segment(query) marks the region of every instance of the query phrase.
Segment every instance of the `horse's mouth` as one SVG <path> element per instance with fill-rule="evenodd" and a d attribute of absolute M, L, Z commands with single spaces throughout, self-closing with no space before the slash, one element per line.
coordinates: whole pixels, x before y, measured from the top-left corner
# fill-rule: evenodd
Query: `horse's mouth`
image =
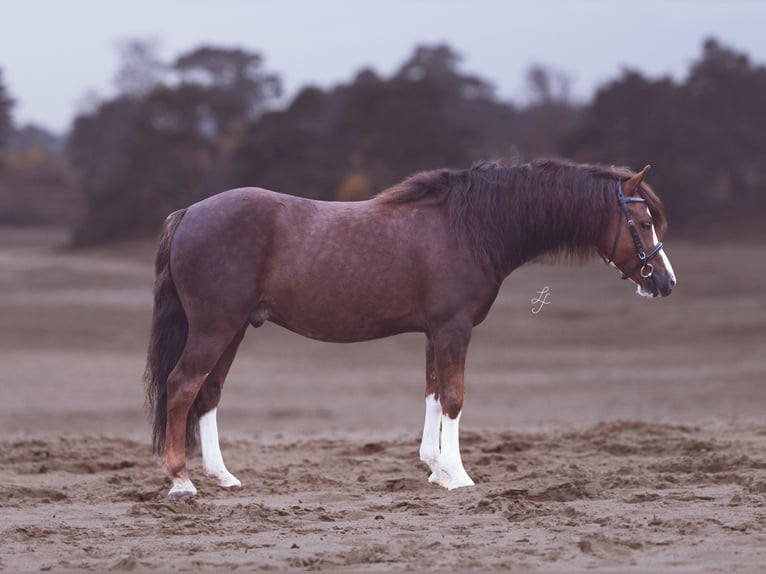
<path fill-rule="evenodd" d="M 653 275 L 646 278 L 641 284 L 637 284 L 637 294 L 646 297 L 656 298 L 659 297 L 667 297 L 672 293 L 674 282 L 669 280 L 664 283 L 662 276 L 658 279 Z"/>
<path fill-rule="evenodd" d="M 656 297 L 660 296 L 660 291 L 655 280 L 654 276 L 651 276 L 647 278 L 647 283 L 649 284 L 652 296 L 652 297 L 656 298 Z"/>
<path fill-rule="evenodd" d="M 660 296 L 660 291 L 654 278 L 651 276 L 645 279 L 642 283 L 637 283 L 637 294 L 644 297 L 648 297 L 655 298 Z"/>

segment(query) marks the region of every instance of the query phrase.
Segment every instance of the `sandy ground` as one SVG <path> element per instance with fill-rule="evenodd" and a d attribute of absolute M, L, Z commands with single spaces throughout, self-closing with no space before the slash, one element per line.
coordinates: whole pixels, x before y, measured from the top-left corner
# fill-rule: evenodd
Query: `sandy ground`
<path fill-rule="evenodd" d="M 412 334 L 364 344 L 330 345 L 306 340 L 272 326 L 250 331 L 228 380 L 219 414 L 224 456 L 244 488 L 226 492 L 202 476 L 198 454 L 189 465 L 201 495 L 191 502 L 169 504 L 158 458 L 151 456 L 141 381 L 151 304 L 151 244 L 133 244 L 72 254 L 55 249 L 63 233 L 7 228 L 0 233 L 0 566 L 9 570 L 116 569 L 512 569 L 728 570 L 761 568 L 766 557 L 766 252 L 761 245 L 696 245 L 668 240 L 668 250 L 680 280 L 676 293 L 662 301 L 640 300 L 615 272 L 595 262 L 580 268 L 534 264 L 512 274 L 486 322 L 475 331 L 468 359 L 466 408 L 462 421 L 464 462 L 477 487 L 448 492 L 427 483 L 427 470 L 417 455 L 423 412 L 423 336 Z M 530 300 L 547 285 L 551 301 L 535 316 Z"/>

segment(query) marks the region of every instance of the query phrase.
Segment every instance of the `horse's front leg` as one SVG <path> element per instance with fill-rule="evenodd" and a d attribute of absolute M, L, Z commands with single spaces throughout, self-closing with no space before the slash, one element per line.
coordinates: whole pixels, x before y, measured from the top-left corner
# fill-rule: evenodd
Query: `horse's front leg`
<path fill-rule="evenodd" d="M 456 321 L 437 330 L 432 330 L 427 349 L 427 377 L 426 416 L 420 454 L 422 459 L 430 466 L 432 473 L 428 480 L 452 490 L 459 487 L 475 485 L 463 467 L 459 446 L 459 423 L 462 412 L 464 392 L 464 365 L 471 333 L 471 323 Z"/>
<path fill-rule="evenodd" d="M 429 334 L 427 334 L 426 349 L 426 367 L 425 418 L 423 433 L 419 452 L 420 460 L 426 463 L 432 471 L 429 481 L 435 482 L 439 479 L 441 472 L 437 462 L 441 451 L 440 441 L 442 410 L 438 397 L 439 389 L 434 354 L 434 345 Z"/>

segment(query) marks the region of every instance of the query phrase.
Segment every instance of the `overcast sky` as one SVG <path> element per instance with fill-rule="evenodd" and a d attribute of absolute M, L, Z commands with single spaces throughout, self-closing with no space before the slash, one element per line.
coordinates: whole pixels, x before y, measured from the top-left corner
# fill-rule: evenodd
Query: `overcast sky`
<path fill-rule="evenodd" d="M 755 62 L 766 63 L 766 1 L 754 0 L 587 0 L 375 0 L 0 0 L 0 65 L 5 86 L 17 101 L 13 116 L 17 125 L 33 122 L 63 133 L 88 92 L 107 97 L 113 94 L 112 81 L 119 62 L 117 46 L 120 39 L 158 39 L 162 57 L 169 59 L 204 43 L 225 46 L 238 46 L 265 55 L 267 69 L 280 75 L 288 97 L 307 82 L 324 87 L 351 80 L 360 68 L 368 66 L 387 76 L 408 57 L 417 43 L 447 42 L 463 56 L 462 69 L 492 81 L 500 97 L 519 102 L 526 96 L 524 74 L 531 63 L 540 63 L 570 73 L 574 95 L 581 100 L 589 97 L 598 85 L 617 76 L 622 68 L 631 67 L 651 76 L 670 75 L 681 80 L 692 61 L 699 57 L 703 38 L 713 35 L 726 45 L 748 53 Z"/>

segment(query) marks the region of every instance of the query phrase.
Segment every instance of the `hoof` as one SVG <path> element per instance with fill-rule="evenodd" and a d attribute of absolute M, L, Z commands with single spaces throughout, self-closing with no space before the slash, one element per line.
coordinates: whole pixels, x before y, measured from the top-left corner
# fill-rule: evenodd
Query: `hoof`
<path fill-rule="evenodd" d="M 171 501 L 178 501 L 186 499 L 191 498 L 196 495 L 196 491 L 182 490 L 175 490 L 171 489 L 168 494 L 168 499 Z"/>
<path fill-rule="evenodd" d="M 241 481 L 225 469 L 221 471 L 218 470 L 214 471 L 205 471 L 206 476 L 216 480 L 219 486 L 225 488 L 237 488 L 241 487 Z"/>
<path fill-rule="evenodd" d="M 453 490 L 459 488 L 471 486 L 475 486 L 474 482 L 471 478 L 466 475 L 465 477 L 459 479 L 451 480 L 447 486 L 448 490 Z"/>
<path fill-rule="evenodd" d="M 192 497 L 197 494 L 197 491 L 189 479 L 175 483 L 174 483 L 168 494 L 169 501 L 177 501 Z"/>
<path fill-rule="evenodd" d="M 451 479 L 444 471 L 440 471 L 438 472 L 433 472 L 429 477 L 429 483 L 436 484 L 443 487 L 448 488 Z"/>
<path fill-rule="evenodd" d="M 240 480 L 233 475 L 229 474 L 228 476 L 222 477 L 218 477 L 219 486 L 229 489 L 232 488 L 239 488 L 242 486 Z"/>
<path fill-rule="evenodd" d="M 455 473 L 457 477 L 453 478 L 444 470 L 437 471 L 434 471 L 429 477 L 429 483 L 433 483 L 448 489 L 448 490 L 452 490 L 463 487 L 472 486 L 476 484 L 474 482 L 463 469 L 462 474 L 459 470 Z"/>

